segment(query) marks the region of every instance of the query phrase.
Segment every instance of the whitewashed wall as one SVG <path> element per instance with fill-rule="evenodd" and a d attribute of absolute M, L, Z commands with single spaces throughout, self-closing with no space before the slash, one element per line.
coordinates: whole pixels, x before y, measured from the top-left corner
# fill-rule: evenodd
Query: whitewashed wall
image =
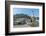
<path fill-rule="evenodd" d="M 5 0 L 0 0 L 0 36 L 5 36 Z M 34 34 L 22 35 L 15 35 L 18 36 L 46 36 L 46 32 L 45 34 Z M 46 3 L 46 0 L 16 0 L 17 1 L 23 1 L 34 2 L 45 2 Z M 46 6 L 46 4 L 44 5 Z M 46 9 L 46 7 L 44 8 Z M 46 15 L 46 14 L 45 13 L 45 15 Z M 46 19 L 45 18 L 45 20 L 46 20 Z M 46 25 L 45 26 L 46 28 Z M 45 30 L 46 30 L 46 29 L 45 28 Z M 14 0 L 14 1 L 15 1 L 15 0 Z"/>

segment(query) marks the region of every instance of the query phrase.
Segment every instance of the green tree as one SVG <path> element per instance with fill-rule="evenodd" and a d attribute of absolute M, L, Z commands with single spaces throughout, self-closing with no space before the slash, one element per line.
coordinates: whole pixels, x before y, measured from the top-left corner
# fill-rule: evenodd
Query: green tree
<path fill-rule="evenodd" d="M 32 27 L 34 27 L 36 23 L 36 21 L 35 17 L 32 17 Z"/>

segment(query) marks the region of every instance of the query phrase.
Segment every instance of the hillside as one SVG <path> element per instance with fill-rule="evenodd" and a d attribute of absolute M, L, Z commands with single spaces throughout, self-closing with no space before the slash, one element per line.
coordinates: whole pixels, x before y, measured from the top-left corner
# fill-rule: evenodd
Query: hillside
<path fill-rule="evenodd" d="M 15 17 L 13 18 L 29 18 L 30 20 L 31 17 L 25 14 L 17 14 L 13 16 Z"/>

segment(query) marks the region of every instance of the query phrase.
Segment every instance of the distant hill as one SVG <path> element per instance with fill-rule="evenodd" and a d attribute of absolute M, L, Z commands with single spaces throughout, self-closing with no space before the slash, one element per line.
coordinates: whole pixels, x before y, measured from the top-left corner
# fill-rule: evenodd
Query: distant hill
<path fill-rule="evenodd" d="M 15 17 L 13 18 L 29 18 L 30 19 L 32 17 L 25 14 L 17 14 L 13 16 Z"/>

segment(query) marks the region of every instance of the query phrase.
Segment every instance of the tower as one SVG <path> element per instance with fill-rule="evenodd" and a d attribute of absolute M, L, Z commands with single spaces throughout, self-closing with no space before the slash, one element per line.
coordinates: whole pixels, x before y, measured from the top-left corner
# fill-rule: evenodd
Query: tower
<path fill-rule="evenodd" d="M 32 10 L 32 17 L 34 17 L 34 12 Z"/>
<path fill-rule="evenodd" d="M 35 21 L 36 19 L 35 18 L 34 11 L 32 11 L 32 27 L 36 26 L 35 25 Z"/>

